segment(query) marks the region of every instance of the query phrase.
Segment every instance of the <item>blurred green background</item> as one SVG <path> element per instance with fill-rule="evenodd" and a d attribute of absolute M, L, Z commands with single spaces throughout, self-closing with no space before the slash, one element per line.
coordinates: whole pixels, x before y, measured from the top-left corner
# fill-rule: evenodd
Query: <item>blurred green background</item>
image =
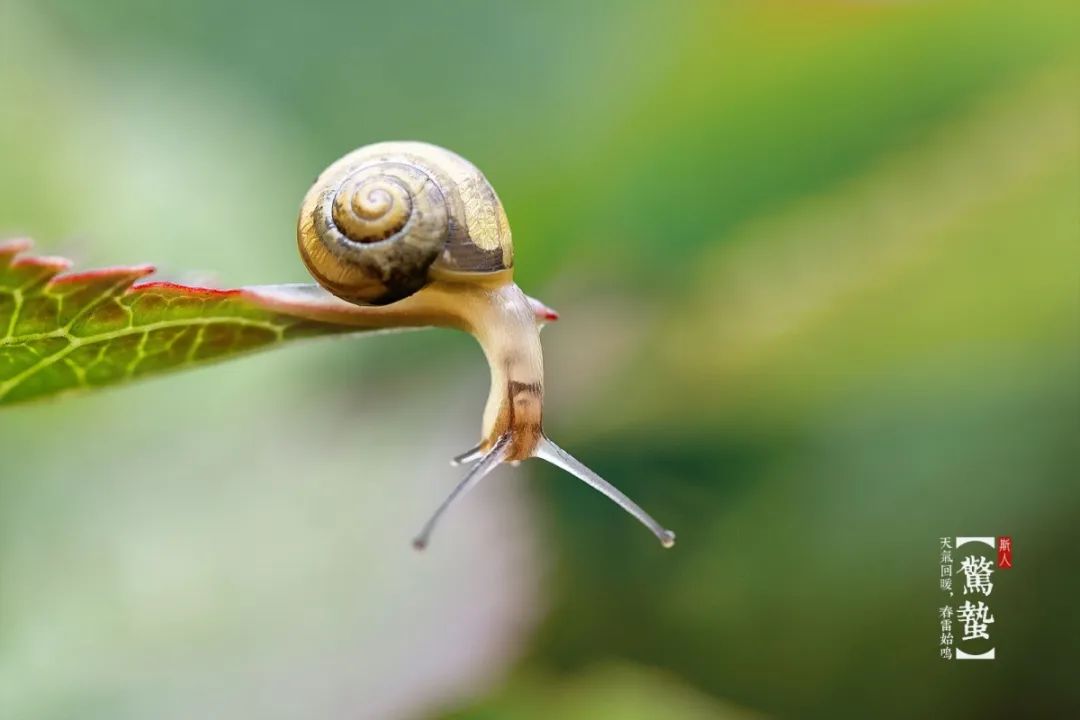
<path fill-rule="evenodd" d="M 1080 514 L 1080 102 L 1076 2 L 629 2 L 463 3 L 0 0 L 0 235 L 34 235 L 39 252 L 72 256 L 82 266 L 155 262 L 165 277 L 233 285 L 306 280 L 292 237 L 298 203 L 315 174 L 350 148 L 384 139 L 420 139 L 448 146 L 481 166 L 504 200 L 515 234 L 519 285 L 563 313 L 545 333 L 549 433 L 679 533 L 672 552 L 586 486 L 538 462 L 503 470 L 456 508 L 424 556 L 410 550 L 410 536 L 459 476 L 445 460 L 476 441 L 488 372 L 471 338 L 448 332 L 322 341 L 77 399 L 0 412 L 0 718 L 500 718 L 1077 717 L 1077 519 Z M 938 659 L 938 536 L 1013 535 L 1016 568 L 995 578 L 996 662 L 951 663 Z"/>

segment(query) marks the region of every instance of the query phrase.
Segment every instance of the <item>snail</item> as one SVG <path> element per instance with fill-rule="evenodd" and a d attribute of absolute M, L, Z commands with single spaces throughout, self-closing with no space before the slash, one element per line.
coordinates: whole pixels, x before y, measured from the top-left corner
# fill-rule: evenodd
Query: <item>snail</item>
<path fill-rule="evenodd" d="M 441 517 L 451 505 L 499 465 L 538 457 L 572 474 L 608 497 L 650 529 L 665 547 L 672 547 L 676 538 L 633 501 L 549 439 L 543 431 L 543 365 L 539 331 L 542 323 L 558 319 L 555 313 L 523 293 L 513 281 L 513 249 L 508 219 L 493 187 L 473 164 L 446 149 L 420 142 L 387 142 L 361 147 L 333 163 L 317 179 L 302 202 L 297 231 L 298 247 L 304 264 L 322 288 L 350 305 L 347 321 L 367 329 L 446 327 L 463 330 L 477 337 L 491 369 L 491 387 L 483 415 L 480 443 L 451 462 L 472 465 L 464 477 L 424 524 L 413 545 L 423 550 Z M 293 292 L 322 293 L 314 286 L 291 286 Z"/>

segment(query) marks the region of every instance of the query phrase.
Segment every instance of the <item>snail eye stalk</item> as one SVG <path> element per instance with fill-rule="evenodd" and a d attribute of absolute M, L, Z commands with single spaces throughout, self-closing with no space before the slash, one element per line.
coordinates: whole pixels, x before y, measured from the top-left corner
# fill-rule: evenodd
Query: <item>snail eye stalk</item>
<path fill-rule="evenodd" d="M 666 549 L 675 545 L 675 534 L 662 526 L 650 515 L 626 495 L 557 445 L 544 435 L 533 452 L 533 456 L 546 461 L 576 477 L 603 494 L 649 529 Z M 438 522 L 452 504 L 478 483 L 507 458 L 510 451 L 511 434 L 502 436 L 491 449 L 484 453 L 478 446 L 451 460 L 456 465 L 477 461 L 465 476 L 428 520 L 413 541 L 414 548 L 418 550 L 425 549 Z"/>
<path fill-rule="evenodd" d="M 453 503 L 476 485 L 505 459 L 509 451 L 510 435 L 504 435 L 495 444 L 470 470 L 427 521 L 413 541 L 413 545 L 416 550 L 424 550 L 428 544 L 431 535 L 442 516 Z"/>
<path fill-rule="evenodd" d="M 662 526 L 637 504 L 615 487 L 546 437 L 542 437 L 533 455 L 560 468 L 581 480 L 606 496 L 648 528 L 659 540 L 663 547 L 670 548 L 675 545 L 675 534 Z"/>

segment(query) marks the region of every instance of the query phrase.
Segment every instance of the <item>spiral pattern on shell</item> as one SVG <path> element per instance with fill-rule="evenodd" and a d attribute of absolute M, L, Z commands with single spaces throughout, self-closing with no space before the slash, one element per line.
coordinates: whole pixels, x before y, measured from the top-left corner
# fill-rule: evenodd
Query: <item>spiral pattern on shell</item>
<path fill-rule="evenodd" d="M 403 228 L 412 212 L 412 200 L 408 189 L 393 176 L 358 173 L 343 184 L 334 198 L 332 214 L 335 226 L 352 241 L 366 243 L 384 240 Z"/>
<path fill-rule="evenodd" d="M 512 265 L 512 249 L 508 224 L 499 200 L 481 172 L 461 157 L 436 146 L 413 142 L 379 144 L 360 148 L 332 165 L 318 178 L 303 202 L 298 228 L 298 244 L 303 261 L 317 281 L 333 293 L 353 302 L 385 304 L 412 294 L 429 282 L 429 269 L 434 265 L 449 272 L 486 273 L 508 270 Z"/>

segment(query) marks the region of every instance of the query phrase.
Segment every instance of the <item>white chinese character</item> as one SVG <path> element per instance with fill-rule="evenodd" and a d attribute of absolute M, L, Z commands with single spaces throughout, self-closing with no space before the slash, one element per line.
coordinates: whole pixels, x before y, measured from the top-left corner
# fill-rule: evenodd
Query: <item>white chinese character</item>
<path fill-rule="evenodd" d="M 978 556 L 972 555 L 964 558 L 961 562 L 961 572 L 965 574 L 965 581 L 964 594 L 981 592 L 986 596 L 990 596 L 994 584 L 990 581 L 990 576 L 993 571 L 991 564 L 987 559 Z"/>
<path fill-rule="evenodd" d="M 988 624 L 994 623 L 994 618 L 989 615 L 989 607 L 983 601 L 979 601 L 977 605 L 972 605 L 969 601 L 965 601 L 964 605 L 958 607 L 957 618 L 964 622 L 964 632 L 962 640 L 969 640 L 979 638 L 989 639 L 987 628 Z"/>

